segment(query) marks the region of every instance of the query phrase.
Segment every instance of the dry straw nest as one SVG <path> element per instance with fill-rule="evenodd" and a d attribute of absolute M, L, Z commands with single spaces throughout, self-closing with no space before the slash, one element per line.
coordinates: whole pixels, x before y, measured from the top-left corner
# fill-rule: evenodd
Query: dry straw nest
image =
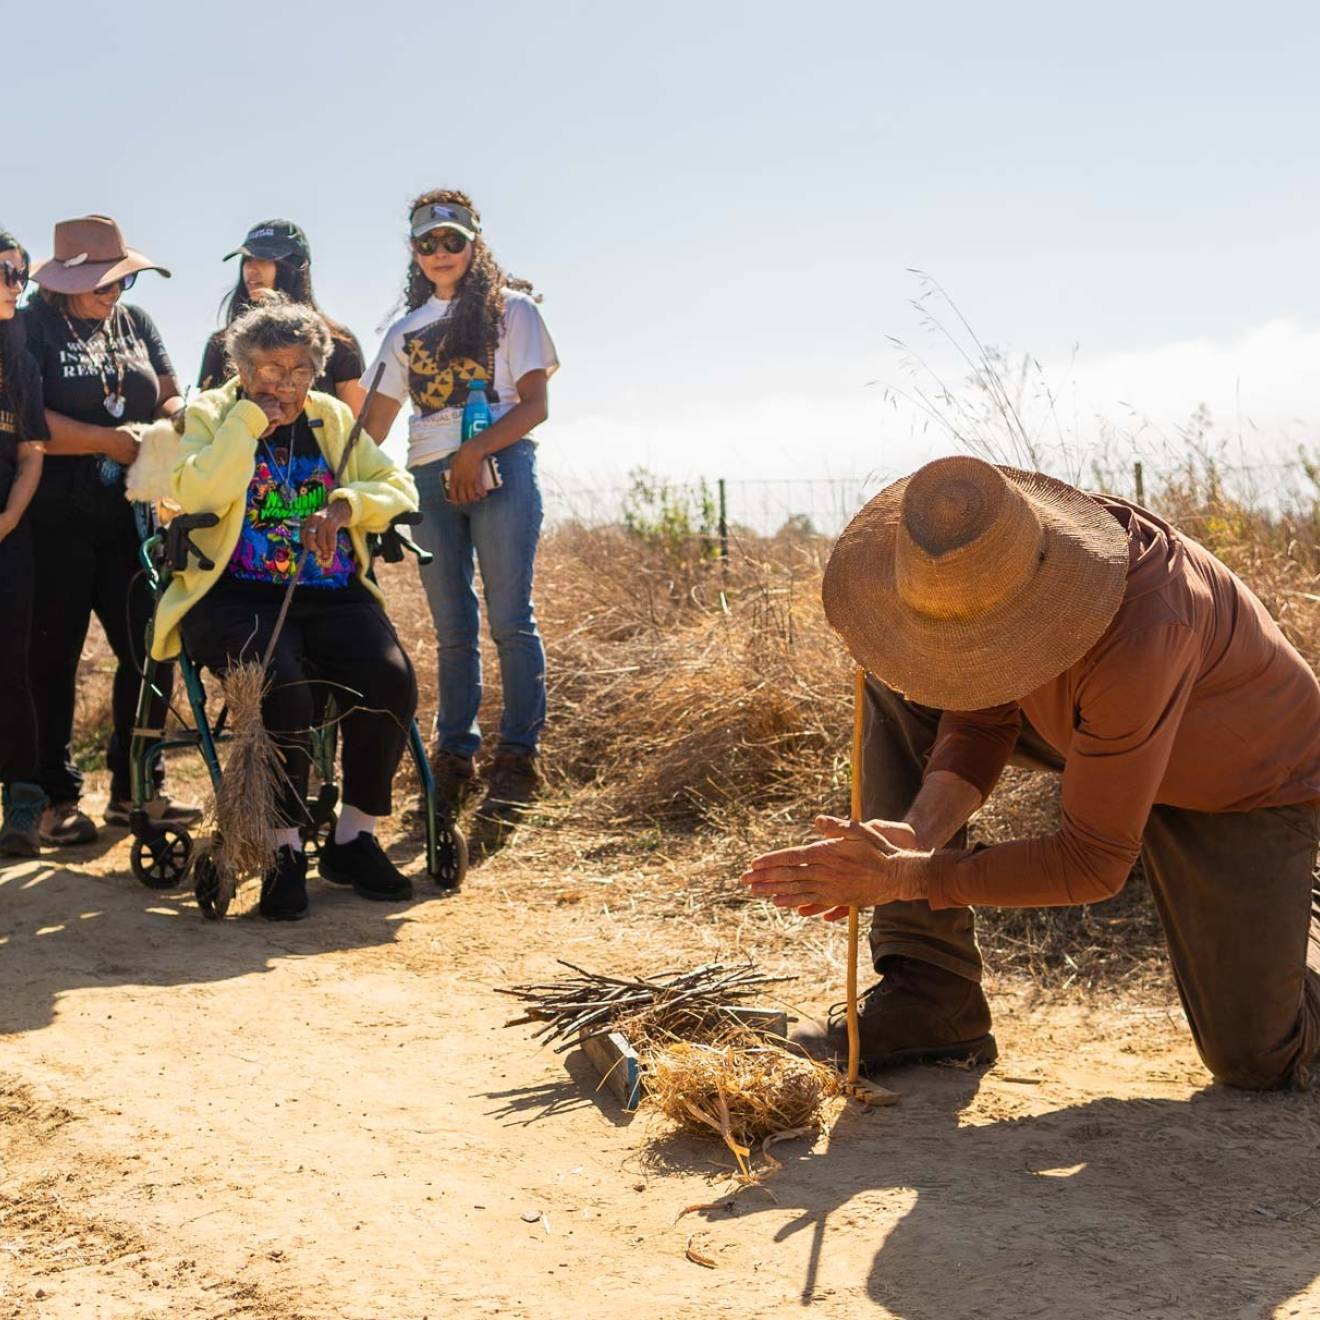
<path fill-rule="evenodd" d="M 754 1145 L 815 1130 L 824 1123 L 829 1103 L 845 1094 L 845 1081 L 836 1070 L 746 1030 L 734 1030 L 713 1041 L 679 1041 L 656 1048 L 645 1055 L 648 1101 L 682 1130 L 708 1137 L 712 1131 L 722 1137 L 737 1159 L 741 1174 L 750 1175 L 749 1156 Z"/>

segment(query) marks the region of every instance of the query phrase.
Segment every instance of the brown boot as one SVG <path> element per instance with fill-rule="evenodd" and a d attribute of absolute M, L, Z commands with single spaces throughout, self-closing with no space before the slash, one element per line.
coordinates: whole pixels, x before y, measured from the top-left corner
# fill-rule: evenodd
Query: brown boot
<path fill-rule="evenodd" d="M 510 748 L 501 748 L 496 752 L 487 777 L 487 791 L 477 811 L 474 828 L 469 837 L 469 849 L 478 857 L 489 855 L 506 845 L 518 823 L 525 818 L 529 807 L 539 794 L 541 779 L 536 753 Z"/>
<path fill-rule="evenodd" d="M 997 1058 L 997 1045 L 990 1031 L 990 1009 L 979 984 L 926 962 L 902 956 L 891 956 L 884 966 L 882 979 L 865 991 L 859 1006 L 860 1063 L 863 1074 L 893 1066 L 920 1061 L 967 1060 L 975 1064 L 988 1064 Z M 841 1066 L 847 1062 L 848 1048 L 845 1005 L 834 1005 L 827 1025 L 812 1024 L 793 1033 L 792 1041 L 814 1058 Z"/>
<path fill-rule="evenodd" d="M 437 815 L 441 819 L 453 821 L 466 803 L 475 795 L 479 784 L 473 757 L 437 750 L 429 759 L 435 787 L 435 799 Z M 419 793 L 406 814 L 405 821 L 416 826 L 425 822 L 426 798 L 424 793 Z"/>

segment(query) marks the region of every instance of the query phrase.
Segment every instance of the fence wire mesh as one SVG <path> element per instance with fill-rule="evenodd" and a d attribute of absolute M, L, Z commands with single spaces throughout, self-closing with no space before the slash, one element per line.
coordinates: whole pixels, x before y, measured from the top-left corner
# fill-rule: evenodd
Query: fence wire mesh
<path fill-rule="evenodd" d="M 712 478 L 675 482 L 649 475 L 630 484 L 584 485 L 548 474 L 542 480 L 547 526 L 575 523 L 590 527 L 628 524 L 629 518 L 673 516 L 686 519 L 694 531 L 719 532 L 721 512 L 730 535 L 744 530 L 766 537 L 788 529 L 835 537 L 863 504 L 893 477 L 879 473 L 865 477 L 790 479 Z"/>

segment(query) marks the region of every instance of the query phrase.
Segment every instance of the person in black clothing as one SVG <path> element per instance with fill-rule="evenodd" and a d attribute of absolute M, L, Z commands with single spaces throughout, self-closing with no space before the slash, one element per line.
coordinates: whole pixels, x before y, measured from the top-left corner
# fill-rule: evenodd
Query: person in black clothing
<path fill-rule="evenodd" d="M 312 308 L 323 318 L 331 337 L 331 353 L 314 384 L 314 389 L 345 401 L 355 417 L 366 397 L 360 381 L 365 366 L 360 344 L 352 332 L 320 311 L 312 289 L 310 249 L 305 233 L 291 221 L 276 219 L 254 224 L 239 247 L 225 256 L 226 262 L 236 256 L 242 257 L 238 281 L 225 302 L 225 328 L 250 307 L 273 292 Z M 234 375 L 225 347 L 226 329 L 219 330 L 208 338 L 197 382 L 201 390 L 216 388 Z"/>
<path fill-rule="evenodd" d="M 140 308 L 121 305 L 120 296 L 144 270 L 165 270 L 125 245 L 115 221 L 95 214 L 55 225 L 54 255 L 31 272 L 40 291 L 21 312 L 28 345 L 41 373 L 49 439 L 43 473 L 29 513 L 35 560 L 32 671 L 37 716 L 40 784 L 51 801 L 42 818 L 41 841 L 54 845 L 94 841 L 97 827 L 79 807 L 84 779 L 73 761 L 71 746 L 78 664 L 92 612 L 96 614 L 118 662 L 113 685 L 113 731 L 106 750 L 111 784 L 106 823 L 127 824 L 131 798 L 130 747 L 151 597 L 138 563 L 139 536 L 132 508 L 125 498 L 123 472 L 136 456 L 138 440 L 131 426 L 174 415 L 183 407 L 173 370 L 153 321 Z M 197 808 L 174 803 L 162 792 L 152 800 L 151 815 L 166 823 L 188 823 L 201 817 Z M 160 674 L 161 695 L 150 715 L 153 726 L 162 725 L 172 676 L 168 666 Z M 153 769 L 159 784 L 163 766 Z"/>
<path fill-rule="evenodd" d="M 39 373 L 27 349 L 17 313 L 18 300 L 28 281 L 29 254 L 12 235 L 0 229 L 0 619 L 4 620 L 5 636 L 0 652 L 0 781 L 3 785 L 3 821 L 0 825 L 0 855 L 32 857 L 39 853 L 39 821 L 48 801 L 39 780 L 36 717 L 29 678 L 29 652 L 32 610 L 33 568 L 30 529 L 25 514 L 41 475 L 44 440 L 48 439 Z"/>
<path fill-rule="evenodd" d="M 343 402 L 310 389 L 331 351 L 329 332 L 316 310 L 278 297 L 251 308 L 230 327 L 226 341 L 238 378 L 200 396 L 188 409 L 179 459 L 172 480 L 173 498 L 185 513 L 215 512 L 220 523 L 194 535 L 215 568 L 175 576 L 159 603 L 153 649 L 158 658 L 174 653 L 180 633 L 192 661 L 222 675 L 238 660 L 262 658 L 276 636 L 261 718 L 283 754 L 284 782 L 278 806 L 276 861 L 263 878 L 259 911 L 270 920 L 296 920 L 307 914 L 306 862 L 298 827 L 306 822 L 309 731 L 317 719 L 316 693 L 328 691 L 337 699 L 342 761 L 343 800 L 333 837 L 323 844 L 318 861 L 321 878 L 350 885 L 363 897 L 390 901 L 411 896 L 411 883 L 392 864 L 375 838 L 376 821 L 390 813 L 392 780 L 404 750 L 417 698 L 415 674 L 382 607 L 379 590 L 370 579 L 366 534 L 386 531 L 394 517 L 417 508 L 415 483 L 363 433 L 344 459 L 354 419 Z"/>

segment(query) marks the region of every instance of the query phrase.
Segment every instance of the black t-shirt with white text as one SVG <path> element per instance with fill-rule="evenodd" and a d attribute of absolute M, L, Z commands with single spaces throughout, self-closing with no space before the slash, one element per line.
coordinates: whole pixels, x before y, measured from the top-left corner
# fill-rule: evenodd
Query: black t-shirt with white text
<path fill-rule="evenodd" d="M 45 407 L 82 423 L 105 427 L 152 422 L 159 402 L 161 378 L 175 374 L 158 330 L 151 318 L 138 307 L 119 304 L 105 322 L 67 316 L 38 297 L 29 301 L 22 312 L 30 352 L 36 360 L 42 376 Z M 122 481 L 106 487 L 98 476 L 99 455 L 47 455 L 36 502 L 47 504 L 76 499 L 81 506 L 89 499 L 98 505 L 108 500 L 123 502 Z M 107 388 L 124 399 L 123 414 L 115 418 L 106 407 Z"/>
<path fill-rule="evenodd" d="M 324 370 L 311 387 L 315 390 L 338 398 L 338 385 L 347 382 L 358 382 L 366 368 L 359 341 L 349 333 L 347 340 L 336 334 L 332 336 L 332 352 Z M 202 390 L 217 388 L 225 383 L 234 374 L 229 368 L 223 344 L 224 331 L 217 331 L 207 341 L 198 378 L 198 387 Z"/>
<path fill-rule="evenodd" d="M 15 362 L 0 360 L 0 509 L 6 505 L 17 471 L 18 447 L 22 443 L 43 441 L 49 438 L 43 403 L 42 384 L 36 362 L 27 351 L 18 351 Z M 21 395 L 25 401 L 20 415 L 18 400 Z M 16 390 L 15 383 L 19 379 L 25 388 Z"/>

